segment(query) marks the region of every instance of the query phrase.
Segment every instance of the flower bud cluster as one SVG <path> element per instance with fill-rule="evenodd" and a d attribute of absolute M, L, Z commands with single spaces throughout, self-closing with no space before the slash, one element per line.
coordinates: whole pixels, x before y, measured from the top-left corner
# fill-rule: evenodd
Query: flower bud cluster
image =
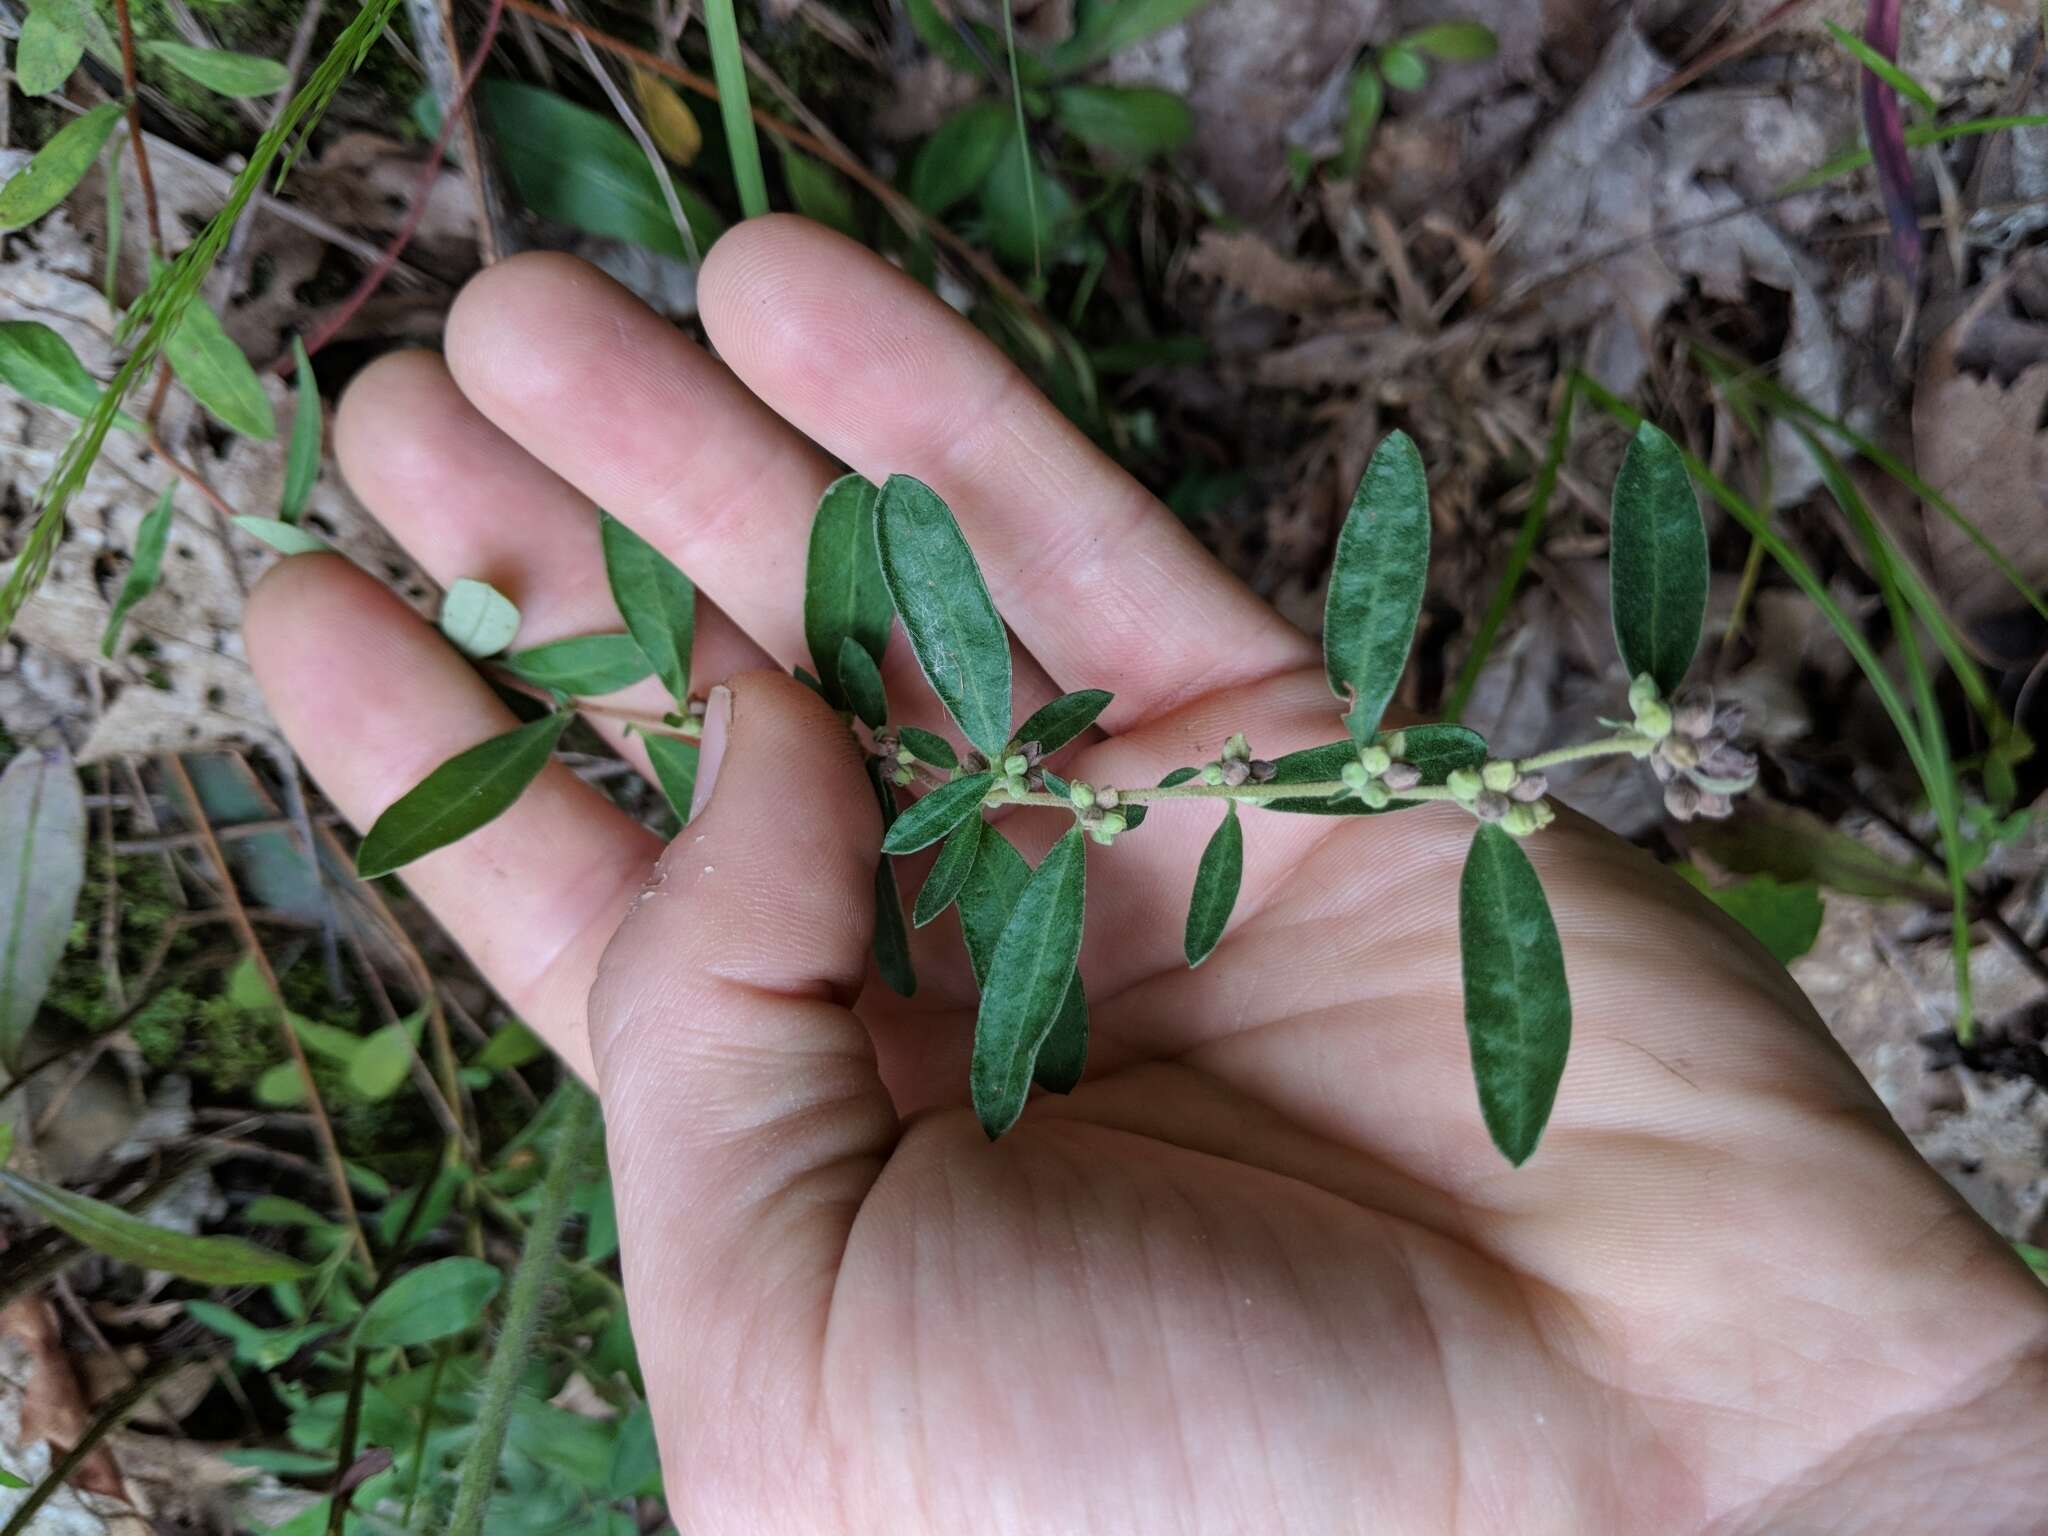
<path fill-rule="evenodd" d="M 1045 755 L 1041 744 L 1036 741 L 1017 742 L 1013 741 L 1000 758 L 990 763 L 971 751 L 961 762 L 961 773 L 979 772 L 992 766 L 998 779 L 991 792 L 1004 791 L 1014 798 L 1045 790 L 1045 777 L 1042 765 Z"/>
<path fill-rule="evenodd" d="M 1396 794 L 1416 788 L 1422 781 L 1422 770 L 1412 763 L 1401 760 L 1406 744 L 1404 733 L 1396 732 L 1381 740 L 1361 747 L 1355 759 L 1345 764 L 1339 774 L 1349 796 L 1376 810 L 1385 808 Z"/>
<path fill-rule="evenodd" d="M 1202 766 L 1200 777 L 1203 783 L 1212 786 L 1238 787 L 1250 783 L 1264 783 L 1270 781 L 1276 770 L 1273 762 L 1252 758 L 1246 736 L 1240 732 L 1233 735 L 1225 744 L 1218 759 Z"/>
<path fill-rule="evenodd" d="M 1127 829 L 1128 819 L 1120 809 L 1120 794 L 1114 787 L 1096 787 L 1075 779 L 1068 784 L 1069 799 L 1076 811 L 1079 824 L 1096 843 L 1107 846 L 1120 833 Z"/>
<path fill-rule="evenodd" d="M 703 698 L 694 696 L 688 699 L 683 714 L 667 716 L 668 722 L 674 725 L 685 739 L 696 740 L 702 737 L 707 705 Z"/>
<path fill-rule="evenodd" d="M 1446 777 L 1446 788 L 1481 821 L 1497 824 L 1516 837 L 1527 836 L 1549 825 L 1555 818 L 1555 811 L 1546 799 L 1548 780 L 1541 772 L 1526 772 L 1510 759 L 1489 759 L 1477 769 L 1465 768 L 1455 769 Z"/>
<path fill-rule="evenodd" d="M 1664 788 L 1665 809 L 1678 820 L 1725 818 L 1732 812 L 1734 798 L 1755 785 L 1758 765 L 1756 755 L 1734 744 L 1745 718 L 1742 704 L 1730 702 L 1717 704 L 1711 689 L 1702 685 L 1681 690 L 1667 710 L 1671 725 L 1647 755 L 1653 772 Z"/>

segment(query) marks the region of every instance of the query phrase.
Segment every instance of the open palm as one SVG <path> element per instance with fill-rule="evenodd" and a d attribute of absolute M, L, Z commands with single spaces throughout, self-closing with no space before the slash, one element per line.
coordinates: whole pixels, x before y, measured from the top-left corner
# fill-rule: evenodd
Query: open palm
<path fill-rule="evenodd" d="M 1448 806 L 1355 820 L 1251 814 L 1237 920 L 1198 972 L 1179 953 L 1188 887 L 1217 806 L 1173 803 L 1090 861 L 1085 975 L 1093 1034 L 1087 1081 L 988 1145 L 964 1099 L 974 997 L 952 915 L 917 935 L 918 994 L 903 1001 L 873 982 L 867 956 L 879 822 L 853 745 L 817 698 L 773 671 L 801 660 L 804 530 L 838 457 L 869 476 L 915 473 L 953 505 L 1016 637 L 1019 713 L 1066 689 L 1104 686 L 1118 697 L 1065 770 L 1094 783 L 1148 784 L 1243 729 L 1266 758 L 1342 736 L 1312 643 L 1245 592 L 958 317 L 875 257 L 810 225 L 767 218 L 729 234 L 704 268 L 701 301 L 718 363 L 591 269 L 548 255 L 512 260 L 473 282 L 450 317 L 447 358 L 402 354 L 367 369 L 341 410 L 339 454 L 357 492 L 436 578 L 484 577 L 521 603 L 527 642 L 615 627 L 591 507 L 601 504 L 669 553 L 702 587 L 697 678 L 716 683 L 703 760 L 710 801 L 668 850 L 560 766 L 509 814 L 406 876 L 505 995 L 604 1096 L 633 1315 L 683 1532 L 1360 1532 L 2035 1529 L 2041 1472 L 1914 1498 L 1959 1456 L 2040 1444 L 2048 1312 L 2027 1272 L 1915 1158 L 1780 968 L 1684 884 L 1570 816 L 1528 843 L 1557 912 L 1575 1004 L 1574 1052 L 1542 1150 L 1517 1172 L 1491 1148 L 1472 1095 L 1461 1016 L 1455 892 L 1470 820 Z M 336 558 L 285 561 L 251 599 L 250 651 L 281 722 L 333 799 L 364 825 L 434 764 L 511 722 L 467 665 L 381 585 Z M 912 721 L 943 724 L 898 634 L 883 670 Z M 1036 859 L 1066 818 L 1022 809 L 1004 827 Z M 1901 1484 L 1899 1444 L 1936 1460 Z"/>

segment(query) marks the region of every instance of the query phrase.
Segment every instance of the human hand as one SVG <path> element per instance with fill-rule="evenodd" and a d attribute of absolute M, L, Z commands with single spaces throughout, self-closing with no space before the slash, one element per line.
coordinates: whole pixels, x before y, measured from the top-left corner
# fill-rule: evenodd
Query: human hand
<path fill-rule="evenodd" d="M 699 776 L 703 810 L 668 849 L 557 765 L 508 814 L 405 875 L 516 1010 L 603 1093 L 633 1318 L 683 1532 L 1865 1531 L 2035 1529 L 2042 1507 L 2048 1306 L 2026 1270 L 1915 1157 L 1782 970 L 1692 891 L 1639 853 L 1570 816 L 1528 841 L 1562 933 L 1576 1019 L 1573 1053 L 1540 1153 L 1520 1171 L 1500 1161 L 1471 1098 L 1453 912 L 1469 818 L 1446 806 L 1372 818 L 1263 817 L 1251 834 L 1235 924 L 1200 971 L 1181 960 L 1181 913 L 1216 807 L 1163 805 L 1142 830 L 1089 854 L 1090 1074 L 989 1145 L 964 1100 L 974 995 L 952 916 L 916 935 L 917 997 L 890 995 L 867 969 L 878 818 L 853 745 L 818 699 L 780 673 L 801 659 L 804 530 L 836 457 L 871 477 L 915 473 L 951 503 L 1015 633 L 1019 714 L 1066 688 L 1108 686 L 1117 698 L 1070 768 L 1090 783 L 1149 783 L 1243 728 L 1267 758 L 1339 735 L 1317 647 L 1249 595 L 958 317 L 876 257 L 813 226 L 771 217 L 734 230 L 701 274 L 714 361 L 597 273 L 557 256 L 516 258 L 476 279 L 450 316 L 446 359 L 404 353 L 366 369 L 341 408 L 338 452 L 354 489 L 433 576 L 483 576 L 521 604 L 530 641 L 616 627 L 591 508 L 600 504 L 661 547 L 700 583 L 698 681 L 716 682 Z M 444 758 L 512 723 L 474 671 L 379 583 L 333 556 L 282 563 L 251 597 L 248 648 L 280 722 L 335 803 L 362 826 Z M 944 725 L 898 633 L 884 671 L 913 724 Z M 1005 828 L 1036 858 L 1062 819 L 1024 812 Z"/>

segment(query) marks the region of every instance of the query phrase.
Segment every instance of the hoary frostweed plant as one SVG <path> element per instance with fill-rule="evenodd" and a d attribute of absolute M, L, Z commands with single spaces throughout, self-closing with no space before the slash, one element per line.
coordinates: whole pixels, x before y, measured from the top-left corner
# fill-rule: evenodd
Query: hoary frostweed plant
<path fill-rule="evenodd" d="M 1601 736 L 1516 758 L 1496 756 L 1475 731 L 1446 723 L 1382 728 L 1411 648 L 1425 590 L 1431 528 L 1425 471 L 1414 443 L 1397 431 L 1373 455 L 1338 538 L 1325 614 L 1324 663 L 1334 702 L 1331 743 L 1264 760 L 1241 732 L 1220 742 L 1210 762 L 1178 768 L 1153 785 L 1088 783 L 1056 770 L 1059 754 L 1087 734 L 1113 697 L 1099 688 L 1068 693 L 1014 720 L 1010 640 L 967 540 L 943 499 L 913 477 L 841 478 L 824 493 L 809 534 L 804 621 L 814 671 L 797 670 L 861 739 L 884 827 L 876 878 L 875 956 L 882 981 L 907 996 L 915 987 L 895 860 L 939 847 L 908 914 L 920 928 L 955 906 L 979 997 L 969 1085 L 976 1114 L 992 1139 L 1016 1123 L 1033 1085 L 1067 1093 L 1082 1079 L 1089 1017 L 1079 966 L 1089 865 L 1183 801 L 1224 801 L 1226 813 L 1191 872 L 1184 945 L 1187 964 L 1199 967 L 1223 941 L 1240 888 L 1246 813 L 1373 817 L 1427 805 L 1457 806 L 1473 823 L 1458 896 L 1465 1020 L 1481 1115 L 1501 1153 L 1518 1165 L 1535 1150 L 1557 1094 L 1569 1047 L 1571 1008 L 1562 946 L 1543 888 L 1521 844 L 1553 822 L 1545 770 L 1579 758 L 1632 755 L 1655 773 L 1673 816 L 1722 816 L 1755 779 L 1756 759 L 1734 743 L 1740 713 L 1684 682 L 1700 637 L 1709 579 L 1705 533 L 1680 451 L 1667 435 L 1645 423 L 1631 442 L 1612 497 L 1611 591 L 1615 638 L 1629 677 L 1624 711 Z M 375 877 L 465 835 L 509 806 L 546 763 L 580 698 L 611 693 L 653 673 L 672 694 L 675 712 L 639 726 L 657 779 L 680 817 L 688 816 L 702 706 L 689 698 L 693 590 L 686 576 L 622 523 L 601 515 L 600 541 L 625 630 L 509 651 L 520 617 L 508 599 L 480 582 L 461 581 L 448 594 L 441 625 L 460 648 L 554 702 L 551 712 L 448 760 L 377 820 L 360 846 L 359 871 Z M 959 739 L 894 721 L 879 665 L 897 622 Z M 1064 819 L 1067 828 L 1034 868 L 1009 837 L 1013 811 Z"/>

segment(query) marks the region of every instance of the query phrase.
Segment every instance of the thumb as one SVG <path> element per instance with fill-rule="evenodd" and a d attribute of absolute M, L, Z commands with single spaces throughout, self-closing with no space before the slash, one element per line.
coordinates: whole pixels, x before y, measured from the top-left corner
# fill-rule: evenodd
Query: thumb
<path fill-rule="evenodd" d="M 848 1009 L 866 971 L 880 833 L 876 800 L 845 727 L 812 691 L 781 674 L 750 673 L 711 693 L 702 740 L 696 814 L 667 850 L 601 961 L 589 1011 L 631 1306 L 666 1453 L 702 1493 L 707 1470 L 729 1468 L 736 1477 L 778 1434 L 762 1401 L 815 1377 L 834 1277 L 854 1217 L 894 1143 L 899 1128 L 865 1028 Z M 747 1403 L 761 1405 L 764 1423 L 750 1424 Z"/>

